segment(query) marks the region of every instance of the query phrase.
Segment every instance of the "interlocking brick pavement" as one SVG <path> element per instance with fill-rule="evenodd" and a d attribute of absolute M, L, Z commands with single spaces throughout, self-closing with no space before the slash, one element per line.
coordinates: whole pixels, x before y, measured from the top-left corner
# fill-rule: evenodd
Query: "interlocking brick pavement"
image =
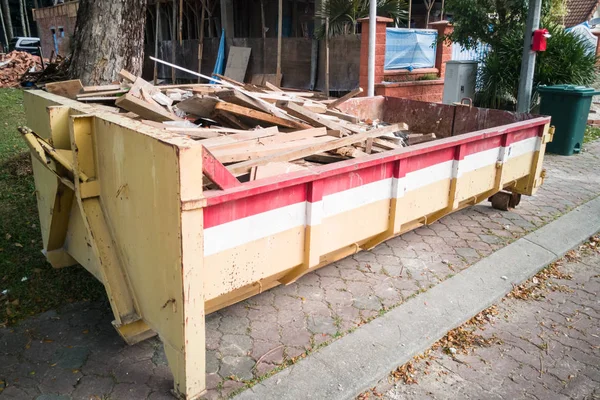
<path fill-rule="evenodd" d="M 546 156 L 547 177 L 544 185 L 533 198 L 524 198 L 517 209 L 502 213 L 483 203 L 446 217 L 428 227 L 424 227 L 387 241 L 371 251 L 359 253 L 316 271 L 288 286 L 278 287 L 207 316 L 207 399 L 223 398 L 244 387 L 244 382 L 263 376 L 320 346 L 343 335 L 389 308 L 394 306 L 459 272 L 480 259 L 573 208 L 600 195 L 600 141 L 587 145 L 585 154 L 570 157 Z M 105 302 L 91 304 L 81 303 L 31 318 L 14 327 L 0 330 L 0 379 L 5 387 L 0 394 L 0 399 L 89 399 L 92 395 L 114 399 L 169 399 L 172 380 L 160 342 L 156 338 L 128 348 L 111 327 L 110 309 Z"/>
<path fill-rule="evenodd" d="M 477 332 L 487 339 L 494 338 L 496 343 L 489 347 L 476 347 L 467 355 L 458 353 L 452 357 L 441 349 L 431 352 L 432 356 L 414 363 L 415 372 L 411 375 L 417 384 L 392 383 L 385 378 L 374 390 L 385 400 L 459 399 L 591 399 L 600 399 L 600 296 L 600 252 L 596 251 L 583 256 L 580 261 L 573 261 L 558 267 L 559 271 L 572 275 L 572 280 L 550 279 L 553 283 L 560 286 L 560 290 L 551 291 L 539 300 L 504 299 L 497 307 L 498 314 L 493 324 L 484 326 L 485 330 Z M 377 398 L 372 391 L 361 398 L 372 399 Z"/>

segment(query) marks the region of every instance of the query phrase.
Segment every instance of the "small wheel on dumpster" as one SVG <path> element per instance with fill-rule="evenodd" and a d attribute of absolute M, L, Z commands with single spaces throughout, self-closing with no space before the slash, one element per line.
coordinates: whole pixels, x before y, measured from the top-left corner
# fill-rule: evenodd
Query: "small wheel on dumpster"
<path fill-rule="evenodd" d="M 504 211 L 508 211 L 509 207 L 512 197 L 510 193 L 504 192 L 499 192 L 492 196 L 491 196 L 489 200 L 490 200 L 494 209 L 502 210 Z"/>
<path fill-rule="evenodd" d="M 511 193 L 511 198 L 509 203 L 509 207 L 511 208 L 515 208 L 520 204 L 521 198 L 521 194 L 517 193 Z"/>

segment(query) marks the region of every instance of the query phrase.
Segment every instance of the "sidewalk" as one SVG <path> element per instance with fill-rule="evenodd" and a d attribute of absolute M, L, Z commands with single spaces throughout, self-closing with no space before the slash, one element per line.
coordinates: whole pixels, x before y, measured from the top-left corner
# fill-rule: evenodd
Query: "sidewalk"
<path fill-rule="evenodd" d="M 518 209 L 508 212 L 493 211 L 487 202 L 454 214 L 432 225 L 391 240 L 368 252 L 363 252 L 309 274 L 292 285 L 276 288 L 207 316 L 207 399 L 226 397 L 264 376 L 290 365 L 315 349 L 342 336 L 388 309 L 436 285 L 525 234 L 540 227 L 573 208 L 600 195 L 600 141 L 587 145 L 585 154 L 572 157 L 548 156 L 545 163 L 547 174 L 546 183 L 534 198 L 523 198 Z M 92 395 L 114 399 L 168 399 L 172 381 L 160 342 L 154 339 L 133 347 L 126 347 L 110 324 L 111 318 L 109 305 L 103 303 L 87 304 L 83 303 L 32 318 L 11 329 L 0 329 L 0 380 L 0 398 L 37 399 L 42 394 L 62 395 L 54 399 L 89 399 Z"/>
<path fill-rule="evenodd" d="M 414 371 L 409 378 L 414 380 L 417 384 L 405 384 L 402 380 L 389 389 L 388 378 L 374 390 L 387 400 L 456 399 L 600 399 L 600 272 L 600 247 L 593 251 L 587 249 L 582 251 L 582 257 L 571 257 L 557 267 L 559 275 L 546 281 L 539 279 L 530 282 L 535 288 L 531 295 L 520 293 L 525 299 L 513 297 L 504 300 L 491 310 L 481 328 L 475 328 L 475 335 L 481 335 L 477 342 L 491 344 L 468 346 L 465 352 L 458 350 L 454 356 L 447 354 L 450 348 L 439 348 L 411 366 Z M 377 397 L 372 392 L 361 395 L 363 400 Z"/>

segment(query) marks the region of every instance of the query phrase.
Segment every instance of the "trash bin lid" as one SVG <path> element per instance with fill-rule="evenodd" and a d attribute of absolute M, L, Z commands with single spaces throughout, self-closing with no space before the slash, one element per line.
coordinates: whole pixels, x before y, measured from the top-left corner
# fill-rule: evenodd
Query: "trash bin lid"
<path fill-rule="evenodd" d="M 566 95 L 575 96 L 586 96 L 584 97 L 592 96 L 600 94 L 600 92 L 590 87 L 573 85 L 565 84 L 559 85 L 551 85 L 553 86 L 540 85 L 537 90 L 541 93 L 550 93 Z"/>

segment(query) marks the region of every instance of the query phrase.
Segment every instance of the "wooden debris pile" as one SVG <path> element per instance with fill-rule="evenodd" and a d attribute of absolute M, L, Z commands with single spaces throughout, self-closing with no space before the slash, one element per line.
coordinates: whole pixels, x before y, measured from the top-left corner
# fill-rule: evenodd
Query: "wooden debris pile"
<path fill-rule="evenodd" d="M 126 115 L 171 135 L 183 135 L 200 141 L 212 157 L 224 165 L 228 171 L 242 181 L 252 180 L 306 169 L 311 167 L 401 148 L 435 139 L 435 134 L 411 133 L 407 124 L 389 124 L 378 121 L 364 120 L 336 109 L 339 105 L 362 92 L 358 89 L 339 99 L 329 99 L 319 93 L 282 89 L 267 82 L 262 86 L 237 82 L 221 75 L 210 84 L 156 86 L 125 71 L 120 71 L 121 83 L 97 87 L 83 87 L 78 80 L 45 85 L 48 91 L 85 102 L 92 102 L 115 105 Z"/>
<path fill-rule="evenodd" d="M 29 72 L 42 71 L 42 63 L 40 57 L 26 52 L 13 51 L 4 55 L 0 61 L 0 88 L 18 87 L 20 85 L 22 76 Z"/>
<path fill-rule="evenodd" d="M 54 82 L 63 81 L 69 79 L 69 74 L 70 58 L 68 57 L 57 56 L 51 55 L 50 59 L 45 60 L 42 70 L 30 71 L 26 72 L 21 78 L 21 85 L 25 86 L 42 85 L 49 82 Z"/>

